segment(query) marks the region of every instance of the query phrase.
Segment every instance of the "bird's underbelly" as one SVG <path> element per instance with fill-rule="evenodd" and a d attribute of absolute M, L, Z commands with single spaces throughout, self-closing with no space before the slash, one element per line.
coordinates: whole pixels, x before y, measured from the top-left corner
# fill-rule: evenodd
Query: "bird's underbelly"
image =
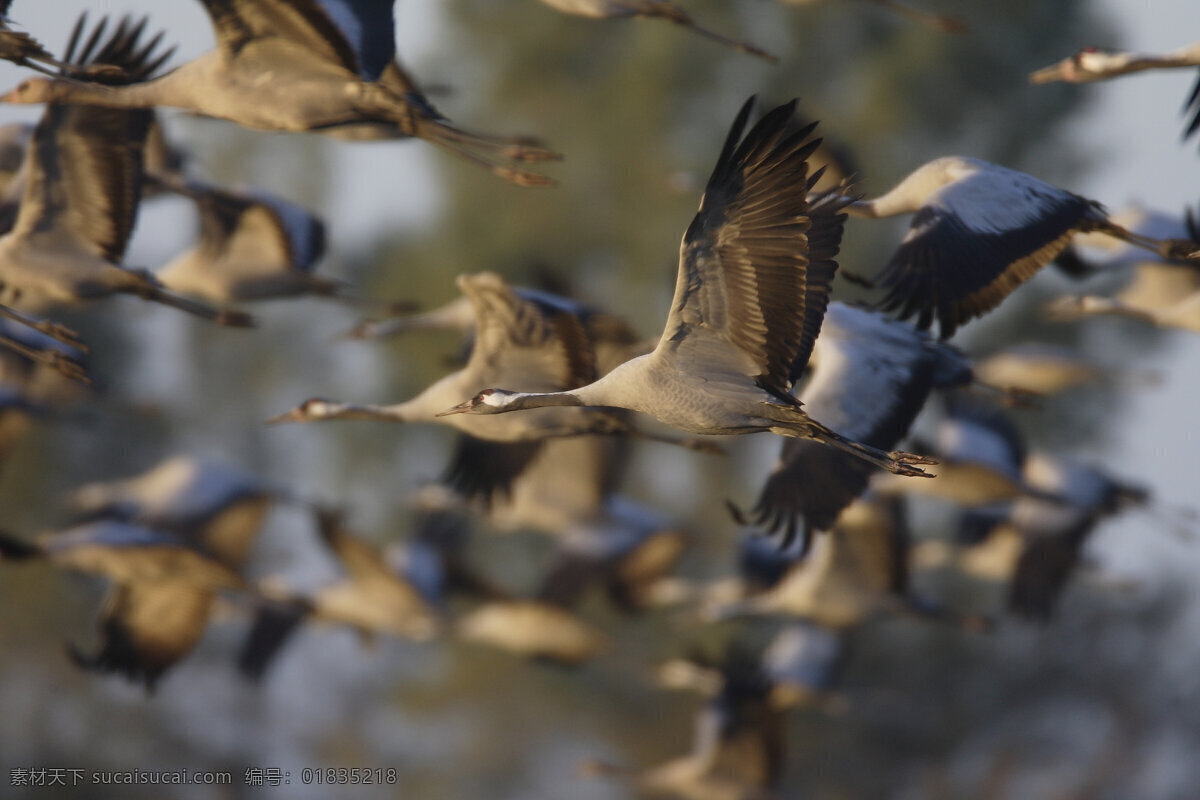
<path fill-rule="evenodd" d="M 641 398 L 633 409 L 654 417 L 665 424 L 690 433 L 716 435 L 730 435 L 760 432 L 775 424 L 757 411 L 766 401 L 744 397 L 739 393 L 733 397 L 719 384 L 690 386 L 687 392 L 652 392 Z"/>

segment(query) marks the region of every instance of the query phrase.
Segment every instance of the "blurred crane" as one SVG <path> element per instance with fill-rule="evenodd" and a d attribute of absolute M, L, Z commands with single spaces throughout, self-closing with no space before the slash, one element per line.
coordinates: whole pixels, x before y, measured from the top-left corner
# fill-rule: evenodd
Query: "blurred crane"
<path fill-rule="evenodd" d="M 343 127 L 348 138 L 422 137 L 488 168 L 492 173 L 521 186 L 546 186 L 553 181 L 507 164 L 497 164 L 473 151 L 479 147 L 505 149 L 513 160 L 543 160 L 557 157 L 542 147 L 477 138 L 446 124 L 421 96 L 413 94 L 411 82 L 394 62 L 393 0 L 287 0 L 204 0 L 217 39 L 217 48 L 158 78 L 117 87 L 65 77 L 27 79 L 0 100 L 11 103 L 74 102 L 121 109 L 148 109 L 158 106 L 176 107 L 262 130 L 335 133 Z M 266 69 L 272 80 L 260 80 Z M 366 134 L 354 127 L 368 125 Z"/>
<path fill-rule="evenodd" d="M 854 216 L 880 218 L 916 212 L 908 232 L 884 269 L 868 283 L 889 289 L 881 305 L 905 318 L 917 315 L 919 328 L 928 329 L 936 317 L 942 339 L 949 338 L 958 326 L 993 309 L 1012 291 L 1061 253 L 1075 233 L 1097 231 L 1171 258 L 1200 260 L 1200 246 L 1190 240 L 1160 240 L 1141 236 L 1113 222 L 1099 203 L 1057 188 L 1025 173 L 972 158 L 951 156 L 935 159 L 916 169 L 888 192 L 870 201 L 855 201 L 846 208 Z"/>

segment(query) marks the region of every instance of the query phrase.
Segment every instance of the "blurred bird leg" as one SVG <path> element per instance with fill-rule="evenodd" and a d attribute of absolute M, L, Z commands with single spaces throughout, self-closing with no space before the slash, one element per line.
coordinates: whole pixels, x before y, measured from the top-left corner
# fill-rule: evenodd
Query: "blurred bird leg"
<path fill-rule="evenodd" d="M 962 21 L 955 17 L 942 15 L 914 8 L 892 0 L 872 0 L 879 5 L 917 22 L 947 33 L 962 34 L 967 32 L 967 26 Z"/>
<path fill-rule="evenodd" d="M 56 371 L 68 378 L 91 386 L 95 383 L 88 374 L 85 366 L 65 353 L 54 350 L 42 349 L 31 347 L 15 339 L 0 334 L 0 345 L 28 358 L 33 361 L 43 364 Z"/>
<path fill-rule="evenodd" d="M 5 305 L 0 305 L 0 314 L 51 337 L 64 344 L 85 353 L 89 352 L 89 347 L 83 342 L 75 331 L 67 327 L 49 320 L 40 319 L 23 314 Z"/>

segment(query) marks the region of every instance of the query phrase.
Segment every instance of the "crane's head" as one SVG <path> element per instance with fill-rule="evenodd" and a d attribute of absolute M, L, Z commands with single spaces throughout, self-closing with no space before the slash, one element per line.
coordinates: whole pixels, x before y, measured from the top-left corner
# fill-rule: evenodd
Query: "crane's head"
<path fill-rule="evenodd" d="M 523 393 L 494 388 L 483 390 L 470 399 L 436 415 L 440 417 L 463 413 L 480 414 L 493 414 L 513 410 Z"/>
<path fill-rule="evenodd" d="M 35 77 L 24 80 L 13 89 L 0 98 L 0 102 L 18 104 L 34 104 L 54 101 L 57 94 L 54 81 L 43 77 Z"/>
<path fill-rule="evenodd" d="M 292 410 L 267 419 L 265 424 L 277 424 L 289 422 L 304 422 L 328 419 L 336 415 L 337 405 L 323 398 L 310 398 Z"/>

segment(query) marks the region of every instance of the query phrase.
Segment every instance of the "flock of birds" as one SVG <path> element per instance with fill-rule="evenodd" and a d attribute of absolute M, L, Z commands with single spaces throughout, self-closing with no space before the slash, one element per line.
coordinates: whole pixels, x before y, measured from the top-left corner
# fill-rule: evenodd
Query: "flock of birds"
<path fill-rule="evenodd" d="M 302 207 L 269 193 L 225 188 L 193 177 L 154 110 L 169 106 L 267 131 L 313 132 L 351 140 L 422 138 L 518 186 L 547 189 L 554 182 L 531 167 L 560 157 L 538 139 L 466 132 L 441 115 L 395 58 L 392 0 L 203 0 L 217 40 L 213 51 L 159 75 L 171 52 L 142 20 L 79 22 L 60 58 L 2 18 L 0 56 L 38 72 L 0 99 L 46 105 L 40 123 L 3 130 L 0 199 L 0 375 L 4 389 L 3 453 L 13 446 L 25 421 L 78 383 L 93 384 L 86 341 L 46 313 L 126 293 L 228 326 L 254 327 L 241 302 L 305 294 L 324 295 L 386 315 L 360 324 L 351 335 L 372 338 L 430 329 L 460 330 L 470 341 L 464 364 L 409 400 L 383 407 L 315 397 L 269 421 L 363 420 L 447 424 L 462 434 L 444 483 L 418 492 L 410 537 L 383 551 L 346 528 L 344 512 L 225 465 L 176 456 L 138 477 L 81 487 L 69 502 L 75 521 L 43 536 L 0 536 L 0 562 L 38 560 L 110 580 L 94 652 L 71 644 L 69 656 L 84 669 L 118 673 L 151 688 L 196 646 L 222 608 L 253 619 L 238 665 L 249 678 L 262 679 L 293 634 L 315 621 L 414 641 L 454 635 L 563 665 L 616 656 L 614 643 L 580 612 L 584 596 L 598 588 L 621 610 L 689 609 L 697 623 L 762 615 L 787 620 L 764 648 L 735 643 L 719 658 L 663 664 L 656 679 L 704 693 L 693 752 L 643 772 L 594 762 L 586 772 L 623 775 L 644 789 L 692 797 L 767 796 L 783 769 L 782 715 L 799 704 L 833 709 L 849 631 L 880 615 L 903 614 L 979 631 L 994 620 L 946 608 L 911 591 L 911 566 L 961 571 L 1002 587 L 1011 614 L 1046 620 L 1075 571 L 1088 535 L 1102 519 L 1126 507 L 1153 503 L 1149 492 L 1095 466 L 1029 449 L 1009 410 L 1094 377 L 1095 368 L 1064 352 L 1013 350 L 977 364 L 947 341 L 1052 261 L 1073 275 L 1128 271 L 1133 279 L 1117 296 L 1061 298 L 1052 309 L 1059 316 L 1112 313 L 1200 332 L 1200 222 L 1193 211 L 1172 216 L 1135 209 L 1121 214 L 1027 174 L 975 159 L 945 156 L 918 167 L 892 190 L 868 201 L 826 161 L 828 150 L 788 103 L 757 114 L 753 98 L 737 112 L 681 246 L 675 291 L 661 336 L 648 342 L 613 314 L 485 272 L 457 277 L 461 298 L 437 310 L 403 313 L 314 271 L 326 247 L 323 222 Z M 714 582 L 687 581 L 675 573 L 693 538 L 683 524 L 618 493 L 631 439 L 644 438 L 709 453 L 721 450 L 709 436 L 768 432 L 783 436 L 779 457 L 752 508 L 729 507 L 743 531 L 734 574 Z M 346 576 L 311 593 L 250 575 L 254 541 L 270 508 L 281 502 L 311 510 L 319 538 Z M 498 529 L 541 529 L 556 539 L 556 556 L 536 593 L 516 593 L 469 562 L 470 531 L 479 519 Z M 888 264 L 874 277 L 842 275 L 885 292 L 874 307 L 830 301 L 846 219 L 908 215 L 913 221 Z M 140 204 L 165 193 L 188 197 L 198 208 L 202 231 L 195 247 L 154 273 L 122 263 Z M 1033 82 L 1097 80 L 1146 68 L 1200 66 L 1196 45 L 1159 57 L 1085 51 L 1031 75 Z M 704 28 L 667 0 L 544 0 L 558 11 L 589 17 L 660 17 L 759 58 L 769 53 Z M 913 496 L 935 496 L 961 509 L 959 542 L 912 545 L 904 505 Z M 896 449 L 935 393 L 945 412 L 934 438 Z M 962 23 L 882 0 L 879 4 L 944 31 L 962 30 Z M 1200 130 L 1200 80 L 1187 105 L 1186 136 Z M 643 427 L 647 414 L 681 434 Z"/>

